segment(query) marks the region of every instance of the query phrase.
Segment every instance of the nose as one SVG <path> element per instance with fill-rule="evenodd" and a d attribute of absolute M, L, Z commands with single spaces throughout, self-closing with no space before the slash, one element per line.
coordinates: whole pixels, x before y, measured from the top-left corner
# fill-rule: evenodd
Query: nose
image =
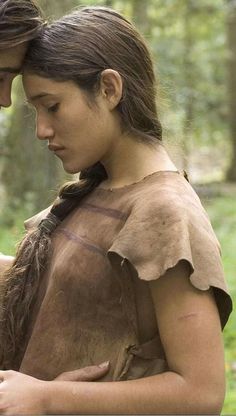
<path fill-rule="evenodd" d="M 53 128 L 49 122 L 45 117 L 39 115 L 37 116 L 36 127 L 36 134 L 39 140 L 47 140 L 52 137 L 54 136 L 54 132 Z"/>
<path fill-rule="evenodd" d="M 0 107 L 4 107 L 6 108 L 10 107 L 12 102 L 11 101 L 11 84 L 6 82 L 3 82 L 2 86 L 1 84 L 0 95 Z"/>

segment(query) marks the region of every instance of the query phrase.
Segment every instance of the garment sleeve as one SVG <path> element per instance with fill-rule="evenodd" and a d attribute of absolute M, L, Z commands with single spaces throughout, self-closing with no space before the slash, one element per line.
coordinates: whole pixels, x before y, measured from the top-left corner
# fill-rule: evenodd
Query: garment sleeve
<path fill-rule="evenodd" d="M 50 211 L 52 206 L 50 206 L 48 207 L 42 211 L 41 211 L 35 215 L 24 221 L 24 226 L 27 232 L 33 228 L 37 227 L 41 221 L 45 218 Z"/>
<path fill-rule="evenodd" d="M 207 290 L 213 286 L 222 326 L 224 328 L 232 308 L 232 303 L 225 280 L 221 259 L 219 244 L 213 231 L 207 215 L 200 203 L 196 201 L 189 201 L 189 204 L 183 204 L 183 200 L 176 198 L 165 198 L 161 201 L 155 199 L 148 204 L 140 203 L 135 206 L 123 227 L 114 240 L 112 245 L 108 251 L 108 257 L 111 262 L 120 260 L 120 264 L 126 260 L 131 264 L 139 278 L 146 281 L 157 279 L 169 269 L 177 265 L 179 261 L 184 260 L 188 262 L 191 270 L 190 279 L 193 286 L 200 290 Z"/>

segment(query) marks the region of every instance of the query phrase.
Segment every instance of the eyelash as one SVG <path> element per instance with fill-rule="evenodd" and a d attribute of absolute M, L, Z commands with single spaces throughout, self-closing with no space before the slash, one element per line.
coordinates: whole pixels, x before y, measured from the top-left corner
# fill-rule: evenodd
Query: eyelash
<path fill-rule="evenodd" d="M 53 105 L 46 110 L 50 113 L 54 113 L 58 111 L 59 107 L 59 103 L 57 103 Z"/>

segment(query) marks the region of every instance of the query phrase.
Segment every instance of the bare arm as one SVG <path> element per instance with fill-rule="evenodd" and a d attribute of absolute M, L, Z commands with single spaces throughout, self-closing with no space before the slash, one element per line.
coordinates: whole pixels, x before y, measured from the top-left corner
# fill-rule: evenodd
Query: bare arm
<path fill-rule="evenodd" d="M 164 373 L 154 376 L 131 381 L 111 382 L 66 382 L 60 381 L 42 382 L 17 373 L 6 374 L 0 371 L 0 377 L 7 381 L 0 385 L 3 394 L 7 389 L 8 380 L 7 403 L 11 396 L 13 413 L 20 412 L 16 406 L 19 402 L 29 403 L 28 407 L 24 409 L 24 413 L 31 412 L 58 414 L 112 414 L 116 413 L 125 414 L 143 414 L 147 413 L 166 414 L 216 414 L 220 412 L 224 396 L 224 369 L 223 346 L 218 312 L 211 291 L 202 292 L 194 288 L 189 281 L 189 269 L 187 263 L 181 262 L 159 279 L 150 283 L 151 290 L 154 301 L 160 333 L 170 370 Z M 4 395 L 0 394 L 0 409 Z M 25 378 L 20 384 L 18 376 Z M 31 406 L 29 397 L 33 397 L 33 404 L 31 398 Z"/>

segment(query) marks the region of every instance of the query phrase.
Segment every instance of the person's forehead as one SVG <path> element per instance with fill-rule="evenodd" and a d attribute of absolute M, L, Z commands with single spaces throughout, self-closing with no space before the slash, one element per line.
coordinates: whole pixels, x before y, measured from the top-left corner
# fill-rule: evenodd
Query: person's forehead
<path fill-rule="evenodd" d="M 27 46 L 26 44 L 22 44 L 13 48 L 2 50 L 0 48 L 0 71 L 3 72 L 18 73 L 21 69 L 23 61 Z"/>

